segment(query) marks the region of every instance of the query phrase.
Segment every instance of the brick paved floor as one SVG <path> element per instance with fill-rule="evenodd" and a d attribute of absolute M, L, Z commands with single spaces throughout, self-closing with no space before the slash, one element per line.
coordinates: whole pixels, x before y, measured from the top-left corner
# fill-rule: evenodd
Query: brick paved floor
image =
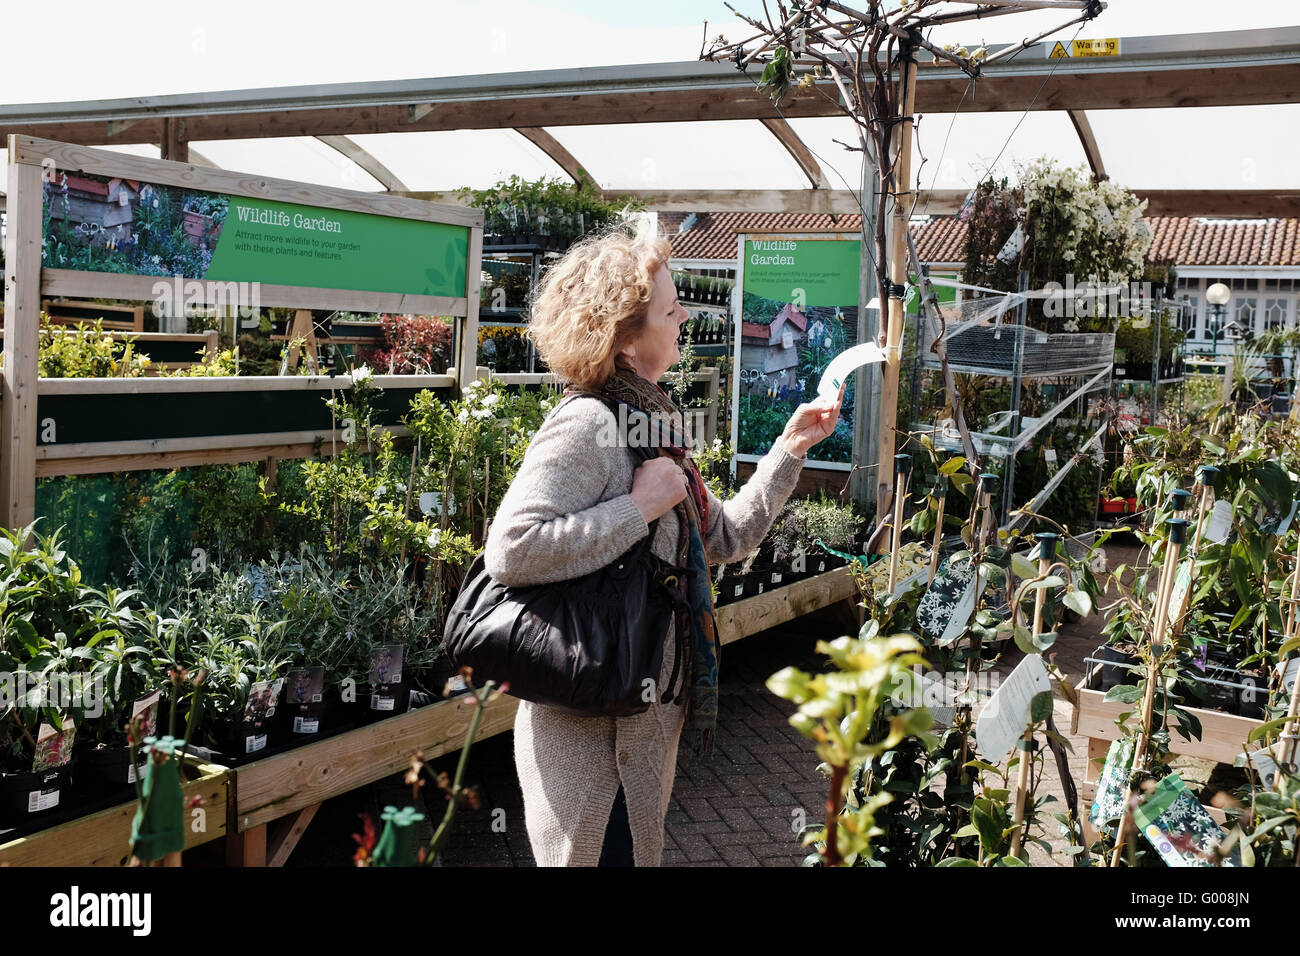
<path fill-rule="evenodd" d="M 842 616 L 822 611 L 724 647 L 715 758 L 710 763 L 694 757 L 684 743 L 680 751 L 674 793 L 666 821 L 664 866 L 795 866 L 806 856 L 795 837 L 795 822 L 819 818 L 825 797 L 825 781 L 816 770 L 817 760 L 809 743 L 786 722 L 794 707 L 773 696 L 763 684 L 769 676 L 787 665 L 817 671 L 826 660 L 814 650 L 816 641 L 843 633 Z M 523 821 L 523 806 L 513 760 L 513 734 L 507 733 L 478 743 L 472 751 L 466 779 L 480 787 L 481 809 L 460 811 L 444 858 L 447 866 L 525 866 L 534 864 Z M 357 831 L 357 813 L 378 808 L 406 794 L 401 785 L 388 782 L 348 794 L 325 804 L 291 859 L 290 865 L 346 865 L 354 848 L 349 834 Z M 1073 682 L 1083 673 L 1083 659 L 1097 644 L 1100 621 L 1096 616 L 1063 629 L 1058 645 L 1058 664 Z M 1086 741 L 1072 738 L 1071 770 L 1077 784 L 1085 775 Z M 1061 798 L 1062 790 L 1054 764 L 1049 760 L 1041 786 Z M 1068 736 L 1071 713 L 1068 703 L 1058 698 L 1055 717 L 1058 729 Z M 1067 865 L 1060 853 L 1051 858 L 1035 847 L 1034 863 Z M 997 668 L 1004 676 L 1019 662 L 1020 654 L 1013 651 Z M 436 760 L 434 768 L 454 774 L 456 755 Z M 1111 561 L 1112 567 L 1134 556 L 1120 552 Z"/>

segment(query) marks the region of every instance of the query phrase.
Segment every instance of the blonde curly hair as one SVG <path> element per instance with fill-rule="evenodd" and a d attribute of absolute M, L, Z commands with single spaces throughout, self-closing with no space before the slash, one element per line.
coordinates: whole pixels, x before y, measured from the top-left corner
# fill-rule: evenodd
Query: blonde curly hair
<path fill-rule="evenodd" d="M 614 371 L 619 352 L 638 337 L 645 323 L 656 270 L 667 265 L 671 251 L 668 241 L 656 234 L 653 227 L 644 221 L 634 232 L 625 224 L 581 240 L 546 271 L 533 298 L 528 334 L 550 371 L 578 388 L 597 391 Z"/>

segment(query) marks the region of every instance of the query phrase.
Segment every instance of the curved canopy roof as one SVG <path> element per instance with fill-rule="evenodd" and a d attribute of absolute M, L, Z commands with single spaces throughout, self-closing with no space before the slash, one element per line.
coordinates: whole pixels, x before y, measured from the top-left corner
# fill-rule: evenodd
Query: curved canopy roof
<path fill-rule="evenodd" d="M 862 180 L 860 154 L 843 148 L 857 137 L 823 89 L 799 94 L 777 110 L 732 65 L 697 62 L 705 4 L 661 4 L 661 22 L 644 10 L 617 26 L 582 0 L 500 3 L 487 24 L 480 8 L 459 2 L 423 5 L 374 2 L 345 30 L 269 5 L 230 0 L 208 26 L 191 27 L 160 3 L 155 16 L 134 17 L 125 53 L 106 71 L 49 68 L 44 18 L 16 9 L 18 40 L 6 65 L 7 100 L 47 101 L 0 107 L 0 129 L 157 156 L 165 138 L 170 156 L 245 172 L 367 191 L 387 190 L 439 197 L 461 186 L 483 187 L 515 173 L 525 178 L 572 175 L 581 167 L 608 191 L 640 193 L 654 208 L 853 211 Z M 1294 3 L 1260 1 L 1231 10 L 1205 0 L 1117 0 L 1077 37 L 1121 37 L 1119 57 L 1050 59 L 1051 40 L 995 65 L 973 86 L 954 68 L 931 64 L 920 69 L 915 165 L 927 197 L 919 211 L 946 212 L 986 173 L 1014 176 L 1016 167 L 1042 154 L 1072 165 L 1087 164 L 1151 198 L 1150 212 L 1233 216 L 1295 215 L 1300 208 L 1300 182 L 1291 167 L 1300 139 L 1300 27 Z M 936 30 L 932 40 L 973 45 L 1031 35 L 1063 20 L 1060 10 L 1023 13 Z M 103 44 L 103 29 L 79 22 L 66 23 L 61 45 Z M 246 6 L 266 40 L 232 41 L 226 32 Z M 458 22 L 456 43 L 430 41 Z M 115 99 L 72 99 L 92 91 Z"/>

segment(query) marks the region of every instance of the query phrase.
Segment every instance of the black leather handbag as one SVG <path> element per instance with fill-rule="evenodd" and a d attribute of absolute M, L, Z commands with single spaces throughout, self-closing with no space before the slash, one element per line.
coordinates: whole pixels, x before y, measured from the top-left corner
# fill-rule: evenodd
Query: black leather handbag
<path fill-rule="evenodd" d="M 657 695 L 662 703 L 683 698 L 678 676 L 684 684 L 685 634 L 689 633 L 689 608 L 679 594 L 678 581 L 683 572 L 653 554 L 651 548 L 659 518 L 649 525 L 649 534 L 608 566 L 576 579 L 522 587 L 506 587 L 486 573 L 482 553 L 472 563 L 462 587 L 447 616 L 444 633 L 446 651 L 455 667 L 472 667 L 474 683 L 508 683 L 508 694 L 584 716 L 626 716 L 646 711 Z M 675 662 L 668 688 L 657 687 L 669 622 L 677 615 Z"/>

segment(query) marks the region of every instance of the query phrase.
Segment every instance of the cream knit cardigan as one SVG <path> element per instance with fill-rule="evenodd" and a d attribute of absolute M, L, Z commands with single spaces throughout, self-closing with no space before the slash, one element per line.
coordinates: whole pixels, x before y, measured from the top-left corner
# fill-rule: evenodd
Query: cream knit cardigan
<path fill-rule="evenodd" d="M 620 782 L 624 788 L 637 866 L 659 866 L 662 855 L 665 819 L 672 790 L 684 713 L 681 705 L 658 703 L 658 695 L 648 711 L 627 718 L 577 717 L 543 705 L 521 702 L 515 722 L 515 758 L 524 799 L 525 823 L 538 866 L 595 866 L 599 860 L 607 824 Z M 506 586 L 522 586 L 580 577 L 608 564 L 649 533 L 648 524 L 629 495 L 638 458 L 628 448 L 599 446 L 598 433 L 613 434 L 615 416 L 605 404 L 592 397 L 577 397 L 551 413 L 535 435 L 490 527 L 485 550 L 485 570 Z M 791 455 L 777 442 L 739 493 L 724 504 L 710 493 L 706 555 L 711 565 L 738 560 L 757 547 L 797 482 L 804 460 Z M 674 560 L 679 530 L 672 513 L 660 522 L 651 551 L 667 560 Z M 667 688 L 675 654 L 673 629 L 670 625 L 658 687 Z"/>

